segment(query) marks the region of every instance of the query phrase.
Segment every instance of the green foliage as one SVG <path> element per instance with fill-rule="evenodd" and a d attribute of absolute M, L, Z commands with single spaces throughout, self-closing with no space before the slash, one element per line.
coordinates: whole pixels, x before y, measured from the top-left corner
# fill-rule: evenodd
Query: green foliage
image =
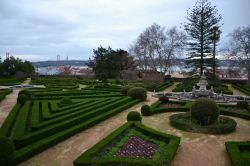
<path fill-rule="evenodd" d="M 5 137 L 0 137 L 0 165 L 3 166 L 10 166 L 14 165 L 14 154 L 15 148 L 13 144 L 9 138 Z"/>
<path fill-rule="evenodd" d="M 250 141 L 235 142 L 231 141 L 225 143 L 226 149 L 232 164 L 232 166 L 246 166 L 250 165 Z"/>
<path fill-rule="evenodd" d="M 250 96 L 250 86 L 239 84 L 232 84 L 233 88 L 234 88 L 244 93 L 249 96 Z"/>
<path fill-rule="evenodd" d="M 60 104 L 63 105 L 67 105 L 72 104 L 72 100 L 70 98 L 66 97 L 65 97 L 61 99 Z"/>
<path fill-rule="evenodd" d="M 95 77 L 100 80 L 104 82 L 108 82 L 106 81 L 110 78 L 115 78 L 120 77 L 120 72 L 123 70 L 133 69 L 134 67 L 133 62 L 133 58 L 129 56 L 127 51 L 121 50 L 115 50 L 117 51 L 112 50 L 109 46 L 107 49 L 102 47 L 98 47 L 98 49 L 93 51 L 94 53 L 93 61 L 92 59 L 88 65 L 92 68 L 95 73 Z"/>
<path fill-rule="evenodd" d="M 125 166 L 135 166 L 139 165 L 148 166 L 159 166 L 168 165 L 174 157 L 177 151 L 178 147 L 180 143 L 180 138 L 175 136 L 169 135 L 149 128 L 143 125 L 139 122 L 128 122 L 122 126 L 88 150 L 86 151 L 74 161 L 74 166 L 85 166 L 89 165 L 102 166 L 118 165 Z M 124 142 L 124 138 L 128 137 L 128 135 L 132 136 L 134 133 L 141 135 L 139 136 L 145 139 L 149 139 L 158 145 L 157 151 L 154 155 L 151 160 L 146 160 L 141 158 L 125 157 L 120 158 L 113 155 L 114 147 L 110 148 L 110 145 L 117 144 L 122 146 Z M 97 154 L 103 154 L 101 156 Z"/>
<path fill-rule="evenodd" d="M 141 117 L 140 113 L 135 111 L 132 111 L 128 113 L 127 117 L 127 121 L 141 121 L 142 118 Z"/>
<path fill-rule="evenodd" d="M 178 114 L 175 114 L 170 116 L 170 121 L 171 125 L 179 129 L 186 131 L 199 133 L 216 134 L 221 134 L 228 133 L 234 131 L 237 124 L 234 120 L 226 117 L 220 117 L 218 121 L 217 122 L 210 125 L 202 126 L 196 123 L 193 123 L 193 122 L 189 113 L 182 113 Z"/>
<path fill-rule="evenodd" d="M 162 96 L 159 98 L 159 102 L 160 100 L 162 104 L 167 104 L 169 102 L 169 98 L 166 96 Z"/>
<path fill-rule="evenodd" d="M 19 95 L 17 99 L 17 103 L 22 104 L 20 105 L 24 105 L 24 103 L 28 100 L 30 99 L 26 96 L 28 95 L 22 94 L 20 95 Z"/>
<path fill-rule="evenodd" d="M 4 99 L 6 95 L 10 94 L 13 90 L 11 89 L 0 89 L 0 102 Z"/>
<path fill-rule="evenodd" d="M 207 0 L 198 0 L 194 7 L 188 11 L 187 20 L 187 21 L 184 26 L 188 36 L 189 40 L 187 44 L 188 44 L 188 56 L 186 60 L 186 63 L 191 70 L 191 73 L 198 73 L 202 76 L 203 71 L 207 69 L 208 71 L 212 65 L 213 67 L 213 62 L 211 59 L 212 57 L 210 56 L 212 51 L 211 46 L 212 48 L 213 40 L 212 41 L 211 38 L 213 34 L 214 33 L 210 30 L 216 26 L 216 27 L 220 28 L 219 22 L 221 21 L 222 17 L 217 12 L 216 6 L 212 6 L 210 2 Z"/>
<path fill-rule="evenodd" d="M 208 125 L 212 124 L 217 121 L 217 119 L 219 115 L 219 110 L 217 105 L 214 100 L 208 99 L 202 98 L 204 99 L 199 99 L 194 102 L 191 108 L 191 115 L 192 119 L 196 121 L 196 123 L 200 124 L 201 125 Z"/>
<path fill-rule="evenodd" d="M 140 99 L 141 101 L 145 101 L 147 98 L 147 92 L 144 88 L 140 87 L 134 87 L 130 89 L 129 88 L 128 95 L 134 99 Z"/>
<path fill-rule="evenodd" d="M 25 96 L 28 97 L 28 99 L 31 99 L 31 92 L 29 90 L 25 89 L 26 90 L 21 90 L 18 94 L 19 97 L 21 94 L 27 95 Z"/>
<path fill-rule="evenodd" d="M 249 107 L 249 103 L 246 101 L 238 101 L 236 105 L 236 107 L 243 109 L 247 109 Z"/>
<path fill-rule="evenodd" d="M 102 121 L 113 116 L 139 102 L 139 100 L 134 100 L 130 97 L 125 97 L 118 92 L 115 92 L 106 90 L 104 91 L 93 88 L 95 89 L 66 91 L 58 91 L 46 92 L 46 90 L 32 89 L 27 90 L 32 94 L 32 98 L 23 105 L 17 104 L 10 113 L 3 124 L 0 130 L 0 136 L 9 137 L 14 143 L 16 148 L 14 159 L 11 160 L 18 163 L 29 158 L 30 157 L 69 137 Z M 65 97 L 71 98 L 73 103 L 69 105 L 60 105 L 60 99 Z M 49 98 L 57 98 L 56 100 L 52 100 Z M 46 100 L 42 100 L 46 97 Z M 21 94 L 20 96 L 25 94 Z M 81 96 L 77 95 L 81 94 Z"/>
<path fill-rule="evenodd" d="M 125 95 L 128 95 L 128 91 L 134 86 L 127 85 L 125 87 L 124 85 L 121 89 L 121 93 Z"/>
<path fill-rule="evenodd" d="M 15 148 L 12 142 L 9 138 L 5 137 L 0 137 L 0 150 L 1 148 L 0 153 L 0 158 L 2 158 L 10 155 L 14 153 Z"/>
<path fill-rule="evenodd" d="M 11 57 L 5 59 L 1 64 L 0 62 L 0 75 L 9 76 L 13 76 L 18 72 L 22 72 L 26 74 L 31 74 L 35 71 L 33 65 L 28 61 L 24 61 L 24 63 L 21 59 L 17 58 L 14 58 L 13 56 L 9 56 Z"/>
<path fill-rule="evenodd" d="M 146 105 L 143 105 L 141 108 L 141 113 L 143 116 L 147 116 L 151 115 L 151 110 L 150 106 Z"/>
<path fill-rule="evenodd" d="M 177 84 L 176 87 L 171 91 L 176 92 L 183 92 L 185 90 L 187 92 L 188 92 L 192 91 L 193 87 L 197 83 L 198 79 L 190 78 L 185 79 L 182 83 Z"/>

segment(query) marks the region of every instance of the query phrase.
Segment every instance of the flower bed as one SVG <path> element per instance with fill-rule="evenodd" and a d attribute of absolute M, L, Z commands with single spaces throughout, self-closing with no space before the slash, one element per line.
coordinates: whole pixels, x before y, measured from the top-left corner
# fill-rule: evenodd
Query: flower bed
<path fill-rule="evenodd" d="M 158 146 L 155 144 L 151 142 L 146 141 L 140 137 L 136 135 L 135 135 L 130 138 L 129 138 L 122 148 L 117 151 L 115 155 L 115 156 L 126 157 L 141 157 L 147 159 L 151 159 L 153 155 L 157 149 Z"/>
<path fill-rule="evenodd" d="M 112 165 L 127 166 L 135 166 L 140 165 L 147 166 L 151 166 L 155 165 L 160 166 L 169 164 L 173 158 L 177 150 L 180 143 L 180 138 L 178 137 L 162 133 L 146 127 L 140 122 L 132 122 L 130 121 L 125 124 L 113 132 L 108 136 L 101 141 L 85 152 L 74 161 L 74 166 L 87 166 L 91 165 L 100 166 L 108 166 Z"/>

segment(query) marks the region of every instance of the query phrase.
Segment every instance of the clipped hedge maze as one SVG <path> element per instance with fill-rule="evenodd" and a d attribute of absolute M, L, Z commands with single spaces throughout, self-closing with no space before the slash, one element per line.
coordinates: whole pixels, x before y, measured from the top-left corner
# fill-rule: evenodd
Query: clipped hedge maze
<path fill-rule="evenodd" d="M 232 164 L 234 166 L 246 166 L 250 165 L 250 141 L 247 141 L 243 142 L 226 142 L 225 145 Z"/>
<path fill-rule="evenodd" d="M 5 136 L 9 138 L 14 142 L 15 148 L 15 161 L 18 163 L 67 138 L 80 131 L 88 128 L 122 111 L 141 101 L 135 100 L 127 96 L 123 96 L 119 93 L 109 92 L 97 92 L 94 90 L 90 90 L 86 91 L 71 91 L 73 92 L 66 91 L 44 92 L 32 93 L 32 99 L 25 102 L 25 105 L 16 104 L 3 124 L 0 130 L 0 136 Z M 60 99 L 66 96 L 69 98 L 73 99 L 73 103 L 65 106 L 60 105 Z"/>
<path fill-rule="evenodd" d="M 139 166 L 137 165 L 149 166 L 156 165 L 154 166 L 168 165 L 174 157 L 180 143 L 180 138 L 178 137 L 162 133 L 149 128 L 145 126 L 140 122 L 128 122 L 113 132 L 111 134 L 101 141 L 85 152 L 74 161 L 74 166 L 87 166 L 91 165 L 100 166 L 116 165 L 123 166 Z"/>

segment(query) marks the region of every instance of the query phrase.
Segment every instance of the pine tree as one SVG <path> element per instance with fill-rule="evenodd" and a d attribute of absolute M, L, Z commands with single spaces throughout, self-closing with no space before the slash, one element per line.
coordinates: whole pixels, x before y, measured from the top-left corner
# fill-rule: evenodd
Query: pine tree
<path fill-rule="evenodd" d="M 198 0 L 193 8 L 193 9 L 188 11 L 187 20 L 187 21 L 184 26 L 188 36 L 189 41 L 188 42 L 188 46 L 186 63 L 189 68 L 191 68 L 191 73 L 194 74 L 200 73 L 200 75 L 205 71 L 203 70 L 207 70 L 213 66 L 213 61 L 211 60 L 213 40 L 210 39 L 213 34 L 212 28 L 216 26 L 216 27 L 220 28 L 221 25 L 218 23 L 222 20 L 222 16 L 217 12 L 216 6 L 212 6 L 210 2 L 207 1 L 209 0 Z"/>

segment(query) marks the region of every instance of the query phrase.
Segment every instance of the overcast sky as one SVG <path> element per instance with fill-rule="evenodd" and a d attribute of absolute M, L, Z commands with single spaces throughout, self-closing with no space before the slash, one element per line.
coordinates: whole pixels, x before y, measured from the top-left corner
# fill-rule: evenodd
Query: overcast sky
<path fill-rule="evenodd" d="M 168 28 L 175 26 L 180 27 L 185 20 L 187 9 L 193 7 L 196 0 L 0 0 L 0 55 L 5 59 L 5 52 L 9 52 L 14 55 L 20 58 L 32 61 L 47 60 L 56 60 L 56 55 L 59 54 L 63 60 L 67 56 L 71 59 L 77 59 L 86 60 L 92 56 L 93 49 L 101 45 L 105 47 L 110 46 L 115 49 L 121 48 L 128 49 L 129 45 L 133 43 L 141 32 L 147 27 L 155 23 L 159 24 Z M 219 13 L 222 14 L 223 22 L 221 43 L 225 43 L 227 34 L 237 27 L 250 25 L 250 0 L 211 0 L 212 4 L 217 6 Z"/>

